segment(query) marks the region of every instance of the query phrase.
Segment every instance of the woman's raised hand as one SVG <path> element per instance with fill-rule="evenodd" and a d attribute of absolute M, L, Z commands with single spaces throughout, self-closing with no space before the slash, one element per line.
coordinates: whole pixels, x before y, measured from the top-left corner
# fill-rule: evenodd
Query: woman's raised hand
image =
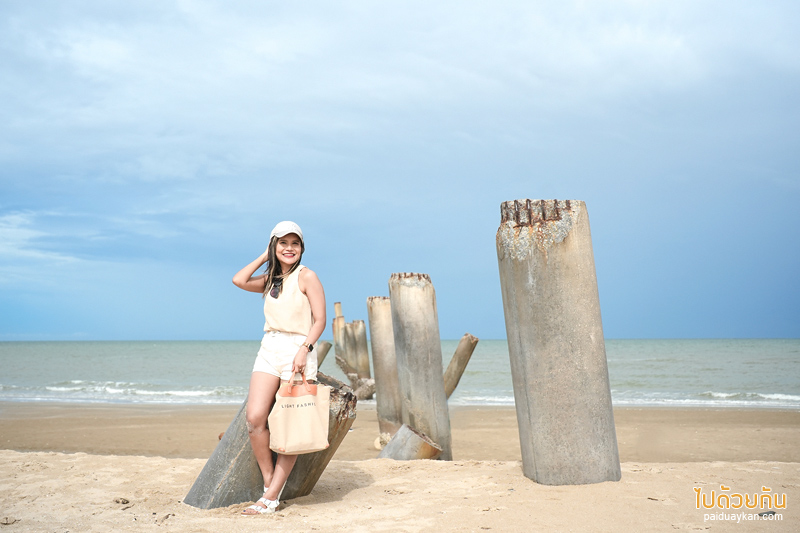
<path fill-rule="evenodd" d="M 267 261 L 268 255 L 268 249 L 249 264 L 236 273 L 233 278 L 233 283 L 237 286 L 245 290 L 252 292 L 263 292 L 265 285 L 265 275 L 254 276 L 255 272 Z"/>

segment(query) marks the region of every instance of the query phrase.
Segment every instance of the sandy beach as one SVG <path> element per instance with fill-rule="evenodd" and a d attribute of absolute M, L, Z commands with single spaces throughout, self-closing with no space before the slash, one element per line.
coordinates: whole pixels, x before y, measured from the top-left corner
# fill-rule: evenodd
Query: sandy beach
<path fill-rule="evenodd" d="M 0 403 L 0 521 L 3 531 L 90 531 L 166 529 L 177 531 L 637 531 L 693 530 L 732 531 L 795 531 L 800 529 L 800 412 L 771 410 L 615 409 L 623 480 L 593 485 L 551 487 L 537 484 L 522 475 L 516 419 L 513 408 L 454 407 L 451 412 L 454 462 L 376 460 L 377 413 L 361 405 L 353 427 L 311 495 L 286 502 L 275 516 L 239 517 L 244 504 L 204 512 L 181 502 L 239 406 L 190 406 L 28 403 Z M 760 510 L 697 509 L 695 487 L 719 493 L 722 484 L 732 492 L 752 495 L 767 487 L 775 494 L 786 494 L 786 509 L 777 509 L 782 519 L 767 522 L 748 520 Z M 703 515 L 747 515 L 722 522 Z"/>

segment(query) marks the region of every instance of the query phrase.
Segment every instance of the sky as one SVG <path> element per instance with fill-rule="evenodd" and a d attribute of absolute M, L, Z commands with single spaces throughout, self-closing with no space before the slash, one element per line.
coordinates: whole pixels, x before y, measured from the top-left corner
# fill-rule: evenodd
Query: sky
<path fill-rule="evenodd" d="M 3 0 L 0 11 L 0 340 L 105 340 L 258 339 L 263 325 L 260 296 L 236 289 L 230 278 L 266 248 L 270 229 L 280 220 L 294 220 L 304 229 L 307 250 L 302 262 L 317 273 L 326 291 L 329 319 L 338 300 L 347 320 L 367 319 L 366 298 L 387 294 L 392 272 L 429 273 L 436 290 L 441 338 L 452 339 L 468 332 L 485 339 L 506 338 L 495 243 L 502 201 L 527 198 L 584 200 L 589 214 L 605 338 L 800 337 L 800 33 L 800 3 L 789 1 L 683 0 L 535 1 L 240 2 L 145 0 L 136 2 Z"/>

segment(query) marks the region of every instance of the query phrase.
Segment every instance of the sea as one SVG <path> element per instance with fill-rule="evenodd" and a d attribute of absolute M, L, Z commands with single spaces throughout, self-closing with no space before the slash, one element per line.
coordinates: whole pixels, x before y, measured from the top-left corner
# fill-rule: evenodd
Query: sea
<path fill-rule="evenodd" d="M 149 404 L 240 404 L 246 396 L 250 372 L 260 341 L 94 341 L 0 342 L 0 401 Z M 606 340 L 606 349 L 613 405 L 623 407 L 762 408 L 800 410 L 800 339 L 649 339 L 645 340 Z M 503 340 L 480 340 L 456 390 L 449 400 L 450 405 L 477 406 L 513 406 L 514 402 L 507 341 Z M 344 381 L 331 351 L 319 370 Z M 459 341 L 446 339 L 442 344 L 443 362 L 445 369 Z"/>

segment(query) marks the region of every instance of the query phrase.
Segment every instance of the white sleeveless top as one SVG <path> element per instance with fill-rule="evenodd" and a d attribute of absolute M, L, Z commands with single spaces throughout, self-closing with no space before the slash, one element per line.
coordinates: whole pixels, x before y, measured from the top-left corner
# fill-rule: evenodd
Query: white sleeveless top
<path fill-rule="evenodd" d="M 264 331 L 280 331 L 293 334 L 308 335 L 313 323 L 310 304 L 308 297 L 299 290 L 299 273 L 305 266 L 301 265 L 284 280 L 281 292 L 277 299 L 266 293 L 264 300 L 264 308 L 265 322 Z"/>

